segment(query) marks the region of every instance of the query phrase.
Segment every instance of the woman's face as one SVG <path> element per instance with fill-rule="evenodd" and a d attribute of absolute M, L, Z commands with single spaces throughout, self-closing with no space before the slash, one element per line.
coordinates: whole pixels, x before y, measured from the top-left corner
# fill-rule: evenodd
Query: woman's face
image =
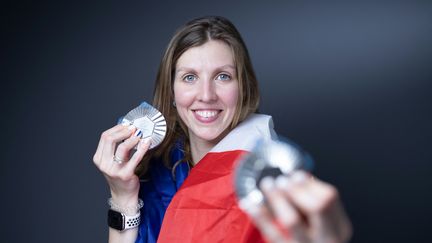
<path fill-rule="evenodd" d="M 199 139 L 211 142 L 216 143 L 223 137 L 219 136 L 226 130 L 233 120 L 239 93 L 239 87 L 236 75 L 236 69 L 232 52 L 229 46 L 223 42 L 211 40 L 200 46 L 190 48 L 180 56 L 176 64 L 174 86 L 174 96 L 178 113 L 182 120 L 188 128 L 190 139 Z"/>

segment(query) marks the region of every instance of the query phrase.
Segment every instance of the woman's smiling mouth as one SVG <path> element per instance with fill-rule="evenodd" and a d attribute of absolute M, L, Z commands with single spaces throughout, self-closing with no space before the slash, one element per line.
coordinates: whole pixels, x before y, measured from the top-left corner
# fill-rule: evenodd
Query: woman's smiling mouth
<path fill-rule="evenodd" d="M 219 115 L 222 111 L 223 110 L 213 109 L 198 109 L 196 110 L 192 110 L 194 114 L 196 119 L 201 122 L 205 123 L 209 123 L 215 121 L 219 116 Z"/>

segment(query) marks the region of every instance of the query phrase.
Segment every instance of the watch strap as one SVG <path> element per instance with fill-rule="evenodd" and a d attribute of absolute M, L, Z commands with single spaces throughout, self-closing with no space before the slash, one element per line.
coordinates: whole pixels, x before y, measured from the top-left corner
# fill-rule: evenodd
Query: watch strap
<path fill-rule="evenodd" d="M 132 216 L 130 216 L 122 214 L 124 217 L 124 228 L 123 230 L 134 228 L 139 226 L 140 224 L 140 211 L 138 211 L 138 213 Z"/>

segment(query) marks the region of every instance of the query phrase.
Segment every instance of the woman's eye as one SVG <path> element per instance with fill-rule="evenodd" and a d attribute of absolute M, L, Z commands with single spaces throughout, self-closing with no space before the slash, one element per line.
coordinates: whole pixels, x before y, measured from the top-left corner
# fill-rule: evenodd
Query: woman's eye
<path fill-rule="evenodd" d="M 187 82 L 192 82 L 196 80 L 196 76 L 194 75 L 188 75 L 184 76 L 183 80 Z"/>
<path fill-rule="evenodd" d="M 221 80 L 224 81 L 232 79 L 231 78 L 231 76 L 227 74 L 220 74 L 217 76 L 217 80 Z"/>

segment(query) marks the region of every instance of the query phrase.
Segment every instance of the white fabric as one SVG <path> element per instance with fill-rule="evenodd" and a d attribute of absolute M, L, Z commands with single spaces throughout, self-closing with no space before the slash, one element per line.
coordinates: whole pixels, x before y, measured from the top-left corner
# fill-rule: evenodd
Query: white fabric
<path fill-rule="evenodd" d="M 251 114 L 218 143 L 210 152 L 222 152 L 227 151 L 238 150 L 251 151 L 255 145 L 258 139 L 270 139 L 274 140 L 278 138 L 274 130 L 274 126 L 273 121 L 271 116 L 262 114 Z"/>

